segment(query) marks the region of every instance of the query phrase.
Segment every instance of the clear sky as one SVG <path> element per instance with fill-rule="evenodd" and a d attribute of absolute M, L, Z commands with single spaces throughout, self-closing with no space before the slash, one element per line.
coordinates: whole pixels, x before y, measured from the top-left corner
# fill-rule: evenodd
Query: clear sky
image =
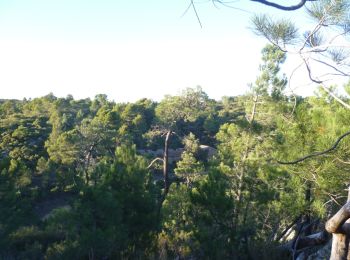
<path fill-rule="evenodd" d="M 182 89 L 199 85 L 213 98 L 219 99 L 221 96 L 243 94 L 247 89 L 247 84 L 254 81 L 260 61 L 260 50 L 267 42 L 255 36 L 249 29 L 249 20 L 252 14 L 236 9 L 221 7 L 217 8 L 208 1 L 200 1 L 196 5 L 203 27 L 201 28 L 192 9 L 182 16 L 191 1 L 187 0 L 43 0 L 0 0 L 0 98 L 32 98 L 45 95 L 52 92 L 57 96 L 66 96 L 71 93 L 75 98 L 93 97 L 100 93 L 107 94 L 109 98 L 118 101 L 134 101 L 143 97 L 159 100 L 166 94 L 176 94 Z M 259 4 L 242 0 L 231 5 L 252 12 L 272 11 Z M 286 15 L 286 13 L 273 11 L 275 15 Z"/>

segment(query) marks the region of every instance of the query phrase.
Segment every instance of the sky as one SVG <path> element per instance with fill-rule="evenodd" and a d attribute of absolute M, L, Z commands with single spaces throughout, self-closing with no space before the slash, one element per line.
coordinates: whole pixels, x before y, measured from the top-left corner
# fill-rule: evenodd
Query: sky
<path fill-rule="evenodd" d="M 201 27 L 192 8 L 184 14 L 191 0 L 136 0 L 132 1 L 112 0 L 0 0 L 0 99 L 14 98 L 19 99 L 40 97 L 52 92 L 55 96 L 64 97 L 70 94 L 77 98 L 92 98 L 97 94 L 107 94 L 110 99 L 119 102 L 132 102 L 144 97 L 160 101 L 166 94 L 175 95 L 185 88 L 200 86 L 212 98 L 219 99 L 223 96 L 243 95 L 248 89 L 248 84 L 254 81 L 257 76 L 261 50 L 267 42 L 252 33 L 249 22 L 253 12 L 269 12 L 276 16 L 287 16 L 285 12 L 273 10 L 257 3 L 241 0 L 230 4 L 237 9 L 221 6 L 215 7 L 210 1 L 200 0 L 196 3 L 196 9 L 200 18 Z M 290 72 L 295 63 L 285 64 L 286 74 Z M 288 15 L 299 15 L 298 11 Z M 302 87 L 304 95 L 308 91 Z"/>

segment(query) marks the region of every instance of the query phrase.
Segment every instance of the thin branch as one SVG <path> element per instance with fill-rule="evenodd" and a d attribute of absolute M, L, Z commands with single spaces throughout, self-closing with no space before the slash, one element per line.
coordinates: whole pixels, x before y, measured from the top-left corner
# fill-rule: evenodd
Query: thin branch
<path fill-rule="evenodd" d="M 235 7 L 231 5 L 228 4 L 230 4 L 238 2 L 239 1 L 226 1 L 216 0 L 212 0 L 213 3 L 215 7 L 217 7 L 215 3 L 221 4 L 222 6 L 233 9 L 244 12 L 249 14 L 253 14 L 255 13 L 241 8 Z"/>
<path fill-rule="evenodd" d="M 341 48 L 346 49 L 350 48 L 350 45 L 342 44 L 337 44 L 327 43 L 329 44 L 325 44 L 321 45 L 306 49 L 305 52 L 300 52 L 300 50 L 296 52 L 292 52 L 292 51 L 289 53 L 295 53 L 293 54 L 302 53 L 318 53 L 325 52 L 330 48 Z"/>
<path fill-rule="evenodd" d="M 343 36 L 349 33 L 350 31 L 350 29 L 349 29 L 347 30 L 346 30 L 343 32 L 334 36 L 329 42 L 329 44 L 332 44 L 334 40 L 335 41 L 338 37 Z"/>
<path fill-rule="evenodd" d="M 311 38 L 311 37 L 319 31 L 322 26 L 323 23 L 325 18 L 325 14 L 320 20 L 318 24 L 317 24 L 312 32 L 308 35 L 299 51 L 300 52 L 304 49 L 307 44 L 307 43 Z M 313 45 L 312 47 L 314 47 Z"/>
<path fill-rule="evenodd" d="M 334 94 L 330 89 L 323 85 L 320 86 L 331 96 L 338 102 L 344 106 L 345 108 L 350 109 L 350 105 L 346 103 Z"/>
<path fill-rule="evenodd" d="M 181 16 L 182 17 L 184 17 L 192 6 L 193 2 L 191 0 L 191 2 Z"/>
<path fill-rule="evenodd" d="M 339 137 L 333 145 L 333 146 L 328 149 L 325 150 L 320 152 L 315 152 L 305 156 L 293 161 L 286 162 L 277 160 L 277 163 L 281 164 L 286 165 L 296 164 L 310 158 L 318 156 L 323 155 L 332 151 L 335 150 L 343 138 L 344 138 L 349 135 L 350 135 L 350 130 Z"/>
<path fill-rule="evenodd" d="M 309 65 L 307 60 L 302 56 L 301 56 L 307 69 L 310 80 L 314 82 L 315 83 L 320 84 L 321 87 L 332 97 L 339 103 L 345 107 L 345 108 L 350 109 L 350 105 L 346 103 L 338 97 L 327 87 L 323 84 L 325 82 L 314 78 L 311 73 L 311 69 Z"/>
<path fill-rule="evenodd" d="M 303 62 L 298 65 L 298 66 L 294 68 L 289 78 L 288 83 L 288 87 L 291 93 L 291 94 L 294 98 L 294 103 L 292 111 L 290 114 L 290 118 L 294 113 L 297 105 L 297 98 L 292 88 L 291 87 L 291 82 L 293 77 L 296 72 L 303 64 Z"/>
<path fill-rule="evenodd" d="M 251 115 L 249 119 L 248 120 L 248 121 L 251 126 L 255 118 L 255 116 L 257 112 L 256 113 L 256 108 L 258 100 L 258 96 L 257 93 L 254 97 L 253 102 L 253 106 Z"/>
<path fill-rule="evenodd" d="M 350 76 L 350 74 L 347 73 L 340 70 L 334 66 L 326 62 L 315 58 L 310 58 L 313 60 L 320 63 L 333 69 L 338 72 L 343 76 Z"/>
<path fill-rule="evenodd" d="M 345 164 L 350 165 L 350 161 L 344 161 L 337 157 L 337 158 L 335 159 L 341 163 Z"/>
<path fill-rule="evenodd" d="M 337 201 L 337 199 L 342 198 L 346 198 L 346 196 L 337 196 L 333 194 L 326 192 L 322 192 L 326 195 L 330 197 L 330 200 L 324 203 L 323 205 L 325 205 L 331 202 L 333 202 L 339 206 L 343 206 Z"/>
<path fill-rule="evenodd" d="M 197 18 L 199 24 L 201 28 L 203 28 L 202 25 L 201 21 L 197 12 L 196 8 L 194 4 L 194 2 L 195 1 L 191 0 L 191 5 L 194 11 Z"/>
<path fill-rule="evenodd" d="M 309 64 L 307 60 L 303 57 L 302 58 L 307 69 L 310 80 L 314 82 L 314 83 L 321 84 L 324 82 L 317 79 L 313 78 Z"/>

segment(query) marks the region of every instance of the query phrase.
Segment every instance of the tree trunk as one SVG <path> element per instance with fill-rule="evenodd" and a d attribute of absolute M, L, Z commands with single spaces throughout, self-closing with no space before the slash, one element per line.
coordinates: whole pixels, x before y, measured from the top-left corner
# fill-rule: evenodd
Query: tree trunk
<path fill-rule="evenodd" d="M 168 157 L 169 149 L 170 137 L 172 133 L 172 131 L 171 130 L 166 133 L 164 150 L 163 167 L 164 186 L 164 197 L 166 196 L 169 190 L 169 184 L 168 167 Z"/>
<path fill-rule="evenodd" d="M 350 219 L 349 221 L 350 215 L 350 188 L 349 186 L 348 200 L 346 204 L 330 219 L 326 222 L 326 230 L 333 235 L 332 248 L 330 260 L 341 260 L 350 259 L 350 252 L 349 248 L 350 236 Z"/>
<path fill-rule="evenodd" d="M 90 167 L 90 162 L 92 155 L 92 153 L 96 145 L 94 142 L 92 145 L 90 145 L 88 152 L 85 159 L 87 160 L 84 163 L 84 168 L 85 178 L 86 184 L 89 184 L 90 179 L 89 176 L 90 178 L 88 171 L 89 165 Z"/>

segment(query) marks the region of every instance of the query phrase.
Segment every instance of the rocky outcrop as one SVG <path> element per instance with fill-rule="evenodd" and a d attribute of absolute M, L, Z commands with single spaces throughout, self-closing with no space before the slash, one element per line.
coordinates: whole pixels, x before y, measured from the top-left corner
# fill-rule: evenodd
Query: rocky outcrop
<path fill-rule="evenodd" d="M 322 260 L 329 259 L 331 254 L 332 240 L 330 240 L 327 244 L 322 247 L 316 252 L 312 254 L 310 254 L 307 258 L 307 260 Z"/>
<path fill-rule="evenodd" d="M 186 150 L 183 148 L 179 148 L 177 149 L 169 149 L 169 155 L 168 159 L 169 163 L 173 163 L 179 161 L 181 158 L 182 153 Z M 205 154 L 206 159 L 211 159 L 217 152 L 218 151 L 214 148 L 206 145 L 200 145 L 199 149 L 201 154 Z M 146 155 L 150 156 L 154 158 L 158 157 L 162 158 L 163 156 L 163 149 L 152 150 L 142 149 L 141 149 L 137 151 L 142 155 Z"/>

